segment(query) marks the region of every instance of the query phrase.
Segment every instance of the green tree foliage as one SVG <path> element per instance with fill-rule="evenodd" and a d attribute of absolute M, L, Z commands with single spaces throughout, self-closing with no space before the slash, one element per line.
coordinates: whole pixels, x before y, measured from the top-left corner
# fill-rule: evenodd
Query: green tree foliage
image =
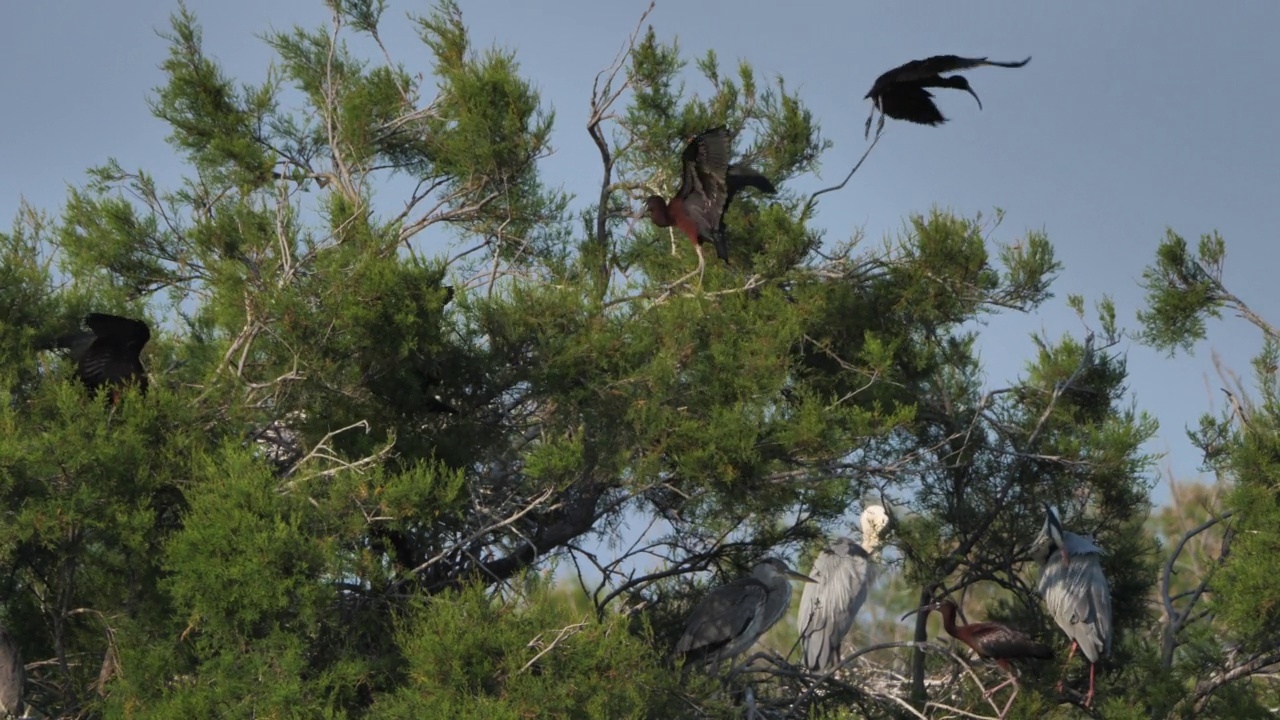
<path fill-rule="evenodd" d="M 641 28 L 593 86 L 583 135 L 599 150 L 600 195 L 576 204 L 541 174 L 556 119 L 508 49 L 476 50 L 456 4 L 446 0 L 413 22 L 433 62 L 429 81 L 396 65 L 383 45 L 381 1 L 329 0 L 332 25 L 267 33 L 278 64 L 257 87 L 226 78 L 185 7 L 172 16 L 165 81 L 151 101 L 191 172 L 173 189 L 114 160 L 92 169 L 55 220 L 27 207 L 0 241 L 0 373 L 10 400 L 0 408 L 2 615 L 31 661 L 30 701 L 62 717 L 740 717 L 744 683 L 766 715 L 894 717 L 909 705 L 931 718 L 952 704 L 982 710 L 981 687 L 955 675 L 958 659 L 916 624 L 914 652 L 888 644 L 834 677 L 818 679 L 776 661 L 729 682 L 680 674 L 668 658 L 689 609 L 711 583 L 739 576 L 766 553 L 806 559 L 871 499 L 894 509 L 881 610 L 901 611 L 944 592 L 963 600 L 973 616 L 1014 621 L 1065 654 L 1067 641 L 1045 614 L 1023 551 L 1043 523 L 1042 502 L 1060 507 L 1069 529 L 1097 536 L 1115 597 L 1116 653 L 1099 680 L 1108 718 L 1203 707 L 1189 660 L 1168 661 L 1149 603 L 1160 560 L 1144 523 L 1152 459 L 1140 450 L 1156 426 L 1127 399 L 1113 307 L 1102 299 L 1079 337 L 1034 337 L 1024 375 L 999 388 L 984 387 L 977 324 L 991 313 L 1036 311 L 1060 267 L 1044 233 L 996 244 L 1001 219 L 921 212 L 883 246 L 828 241 L 810 219 L 825 192 L 799 197 L 788 181 L 815 170 L 829 145 L 802 98 L 781 80 L 761 82 L 745 60 L 725 71 L 713 51 L 689 65 L 676 43 Z M 729 263 L 710 262 L 698 285 L 689 239 L 633 217 L 643 197 L 677 190 L 680 152 L 691 135 L 718 123 L 729 127 L 736 153 L 780 186 L 775 198 L 744 191 L 727 213 Z M 151 392 L 111 405 L 87 397 L 64 359 L 34 350 L 93 310 L 149 319 Z M 1083 664 L 1062 696 L 1051 690 L 1055 666 L 1028 670 L 1015 714 L 1070 716 Z M 1213 285 L 1194 303 L 1160 310 L 1167 341 L 1227 295 Z M 1232 434 L 1232 468 L 1264 473 L 1269 445 Z M 1251 649 L 1272 630 L 1214 594 L 1213 601 Z M 1207 708 L 1224 716 L 1260 700 L 1222 681 Z M 1219 577 L 1242 587 L 1275 578 L 1227 563 Z M 765 641 L 785 653 L 796 632 L 786 620 Z M 547 571 L 574 568 L 572 587 L 554 587 Z M 650 527 L 632 546 L 621 540 L 625 525 Z M 1234 557 L 1264 549 L 1239 534 Z"/>
<path fill-rule="evenodd" d="M 1165 618 L 1165 662 L 1182 661 L 1192 693 L 1180 701 L 1178 709 L 1188 716 L 1212 713 L 1242 717 L 1269 717 L 1280 695 L 1280 688 L 1270 681 L 1280 657 L 1280 559 L 1275 552 L 1280 545 L 1280 506 L 1276 501 L 1280 463 L 1280 390 L 1275 377 L 1280 355 L 1280 333 L 1223 283 L 1227 242 L 1216 232 L 1202 236 L 1194 253 L 1183 238 L 1170 229 L 1157 251 L 1156 263 L 1143 273 L 1148 306 L 1138 314 L 1146 343 L 1169 352 L 1190 351 L 1205 336 L 1206 320 L 1230 311 L 1261 331 L 1261 348 L 1253 363 L 1254 384 L 1251 391 L 1233 374 L 1220 368 L 1227 408 L 1218 415 L 1205 414 L 1189 437 L 1204 453 L 1206 467 L 1216 473 L 1226 492 L 1202 503 L 1203 519 L 1183 534 L 1187 537 L 1207 534 L 1213 541 L 1207 555 L 1198 560 L 1208 565 L 1181 594 L 1171 586 L 1165 597 L 1178 600 L 1172 620 Z M 1245 690 L 1247 680 L 1259 678 L 1252 692 Z"/>

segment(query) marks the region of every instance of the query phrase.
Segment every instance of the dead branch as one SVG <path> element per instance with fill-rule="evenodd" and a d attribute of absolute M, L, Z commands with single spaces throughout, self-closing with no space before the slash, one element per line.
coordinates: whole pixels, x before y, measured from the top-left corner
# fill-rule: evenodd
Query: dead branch
<path fill-rule="evenodd" d="M 1161 651 L 1162 665 L 1166 670 L 1172 667 L 1173 655 L 1177 645 L 1177 636 L 1191 621 L 1200 616 L 1192 614 L 1197 604 L 1204 593 L 1213 574 L 1213 567 L 1204 573 L 1200 583 L 1190 594 L 1190 599 L 1180 612 L 1174 606 L 1174 598 L 1171 594 L 1171 578 L 1174 573 L 1174 566 L 1189 541 L 1200 534 L 1233 516 L 1235 511 L 1227 511 L 1200 524 L 1184 533 L 1165 563 L 1161 578 L 1161 599 L 1167 620 L 1162 632 Z M 1225 538 L 1218 559 L 1219 563 L 1224 559 L 1230 544 Z"/>
<path fill-rule="evenodd" d="M 808 199 L 800 215 L 801 222 L 807 220 L 811 211 L 816 207 L 816 201 L 819 196 L 826 193 L 840 190 L 844 188 L 869 155 L 873 148 L 877 145 L 881 135 L 878 134 L 864 152 L 860 158 L 851 169 L 842 182 L 837 185 L 815 191 Z"/>
<path fill-rule="evenodd" d="M 542 634 L 537 635 L 534 639 L 529 642 L 526 647 L 533 648 L 537 647 L 542 648 L 538 653 L 516 672 L 516 674 L 522 673 L 530 668 L 536 661 L 556 647 L 558 643 L 582 630 L 587 624 L 586 620 L 563 628 L 559 631 L 557 635 L 550 643 L 543 647 L 541 642 Z"/>

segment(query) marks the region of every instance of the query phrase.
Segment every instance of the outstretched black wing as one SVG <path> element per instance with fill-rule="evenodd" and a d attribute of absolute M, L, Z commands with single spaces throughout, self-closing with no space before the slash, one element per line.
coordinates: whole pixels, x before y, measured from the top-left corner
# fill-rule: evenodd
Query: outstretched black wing
<path fill-rule="evenodd" d="M 916 86 L 894 86 L 880 96 L 880 109 L 886 115 L 893 118 L 931 126 L 939 126 L 947 121 L 932 99 L 933 95 L 926 89 Z"/>
<path fill-rule="evenodd" d="M 94 390 L 106 383 L 137 382 L 145 392 L 146 384 L 145 370 L 140 359 L 141 350 L 150 339 L 149 327 L 142 321 L 99 313 L 91 313 L 84 318 L 84 322 L 92 331 L 95 338 L 79 359 L 78 374 L 85 385 Z"/>
<path fill-rule="evenodd" d="M 677 197 L 682 204 L 683 211 L 697 226 L 700 238 L 712 239 L 727 198 L 727 176 L 729 161 L 729 139 L 726 127 L 719 126 L 700 133 L 688 145 L 682 155 L 682 183 Z"/>
<path fill-rule="evenodd" d="M 908 83 L 934 77 L 939 75 L 982 66 L 993 66 L 1016 68 L 1026 65 L 1030 60 L 1030 56 L 1019 62 L 992 61 L 985 57 L 971 58 L 954 55 L 936 55 L 924 59 L 910 61 L 888 71 L 878 77 L 872 88 L 865 97 L 869 98 L 881 95 L 891 86 L 897 83 Z"/>

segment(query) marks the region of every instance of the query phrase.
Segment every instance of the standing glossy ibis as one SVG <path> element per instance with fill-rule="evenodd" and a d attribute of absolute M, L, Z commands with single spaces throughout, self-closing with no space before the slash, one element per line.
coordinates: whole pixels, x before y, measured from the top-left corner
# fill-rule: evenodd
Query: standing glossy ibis
<path fill-rule="evenodd" d="M 786 614 L 791 598 L 790 578 L 812 583 L 814 579 L 790 569 L 781 559 L 768 558 L 754 567 L 751 576 L 738 579 L 714 589 L 703 598 L 689 616 L 685 629 L 674 650 L 675 655 L 705 662 L 713 668 L 723 659 L 735 656 L 747 649 L 762 635 Z"/>
<path fill-rule="evenodd" d="M 877 109 L 882 111 L 876 134 L 882 131 L 886 116 L 930 126 L 938 126 L 947 121 L 932 100 L 933 96 L 926 88 L 949 88 L 965 90 L 975 97 L 981 110 L 981 101 L 965 77 L 958 75 L 942 77 L 942 74 L 983 66 L 1018 68 L 1030 62 L 1030 56 L 1019 62 L 1007 62 L 991 61 L 986 58 L 966 58 L 953 55 L 939 55 L 920 60 L 913 60 L 886 72 L 878 77 L 863 99 L 872 99 L 873 107 L 866 123 L 864 138 L 869 136 L 871 123 Z"/>
<path fill-rule="evenodd" d="M 1054 658 L 1052 648 L 1035 641 L 1022 632 L 1002 623 L 990 621 L 957 626 L 955 620 L 957 605 L 952 599 L 946 599 L 903 614 L 902 619 L 918 612 L 927 612 L 938 610 L 942 616 L 944 630 L 951 636 L 966 644 L 982 658 L 994 660 L 1009 676 L 1006 681 L 985 691 L 984 697 L 991 697 L 997 691 L 1007 685 L 1013 685 L 1013 691 L 1000 714 L 1001 719 L 1006 714 L 1019 690 L 1017 680 L 1009 661 L 1028 658 L 1047 660 Z"/>
<path fill-rule="evenodd" d="M 1031 555 L 1040 567 L 1039 591 L 1056 623 L 1071 639 L 1071 647 L 1063 672 L 1064 676 L 1077 648 L 1084 654 L 1090 664 L 1089 689 L 1082 703 L 1090 708 L 1095 692 L 1095 668 L 1099 659 L 1110 654 L 1113 636 L 1111 599 L 1109 585 L 1100 565 L 1100 556 L 1104 551 L 1088 537 L 1065 531 L 1056 513 L 1046 504 L 1046 522 L 1031 549 Z M 1060 679 L 1057 687 L 1060 693 L 1064 685 Z"/>
<path fill-rule="evenodd" d="M 698 254 L 700 275 L 706 265 L 700 244 L 708 241 L 712 242 L 719 258 L 727 263 L 728 255 L 724 237 L 723 219 L 731 199 L 742 189 L 752 187 L 769 194 L 776 193 L 776 188 L 768 179 L 750 167 L 729 164 L 730 148 L 729 136 L 726 127 L 717 126 L 695 136 L 682 153 L 681 185 L 669 202 L 656 194 L 646 199 L 647 216 L 658 227 L 677 227 L 692 241 Z"/>
<path fill-rule="evenodd" d="M 37 347 L 41 349 L 65 350 L 76 364 L 75 373 L 93 397 L 105 385 L 111 385 L 110 394 L 112 405 L 119 402 L 120 385 L 134 382 L 144 396 L 149 385 L 146 371 L 139 356 L 150 337 L 149 327 L 143 321 L 101 313 L 90 313 L 82 320 L 88 329 L 64 334 Z"/>
<path fill-rule="evenodd" d="M 861 518 L 863 540 L 861 546 L 848 537 L 837 538 L 820 552 L 808 574 L 816 581 L 804 586 L 799 607 L 798 622 L 806 667 L 813 671 L 825 671 L 839 664 L 841 642 L 852 626 L 854 619 L 866 599 L 873 580 L 873 556 L 881 545 L 881 536 L 888 523 L 888 515 L 882 506 L 870 505 L 864 509 Z"/>

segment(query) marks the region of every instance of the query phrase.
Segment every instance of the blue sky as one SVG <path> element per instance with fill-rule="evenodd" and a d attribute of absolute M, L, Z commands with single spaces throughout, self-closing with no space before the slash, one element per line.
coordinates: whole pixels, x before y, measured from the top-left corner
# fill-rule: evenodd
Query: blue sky
<path fill-rule="evenodd" d="M 1045 229 L 1066 266 L 1046 307 L 1036 315 L 996 317 L 983 332 L 982 347 L 991 384 L 1017 376 L 1032 351 L 1029 332 L 1081 332 L 1064 298 L 1078 292 L 1091 301 L 1111 293 L 1123 324 L 1133 329 L 1142 298 L 1137 282 L 1167 225 L 1190 238 L 1218 228 L 1228 241 L 1227 285 L 1264 316 L 1280 322 L 1280 301 L 1272 285 L 1280 259 L 1280 144 L 1274 130 L 1280 97 L 1272 51 L 1280 4 L 1263 0 L 1215 4 L 1172 1 L 1041 3 L 895 3 L 660 0 L 650 20 L 664 39 L 676 34 L 691 58 L 712 47 L 726 67 L 748 59 L 762 78 L 780 74 L 801 93 L 835 143 L 818 178 L 799 178 L 792 187 L 806 192 L 839 180 L 865 147 L 861 130 L 869 108 L 862 96 L 878 74 L 909 59 L 944 53 L 1033 61 L 1023 69 L 982 68 L 966 73 L 986 107 L 982 112 L 967 94 L 940 90 L 939 106 L 952 121 L 938 130 L 889 121 L 886 136 L 844 192 L 825 196 L 817 221 L 838 241 L 862 228 L 872 242 L 901 229 L 906 214 L 938 205 L 967 215 L 1001 206 L 1008 214 L 995 239 L 1010 243 L 1028 229 Z M 177 4 L 168 0 L 136 0 L 130 3 L 14 3 L 0 28 L 0 94 L 7 108 L 0 143 L 0 216 L 12 218 L 21 198 L 56 213 L 69 186 L 83 183 L 85 168 L 115 156 L 126 168 L 143 168 L 172 188 L 185 169 L 164 140 L 169 129 L 149 113 L 146 100 L 163 79 L 158 67 L 168 52 L 160 36 Z M 598 177 L 598 159 L 584 128 L 591 80 L 616 54 L 647 2 L 464 0 L 461 5 L 476 47 L 511 47 L 558 115 L 554 154 L 544 165 L 547 178 L 588 201 Z M 1172 359 L 1125 341 L 1136 404 L 1161 420 L 1161 432 L 1151 447 L 1180 481 L 1198 478 L 1199 457 L 1185 439 L 1184 428 L 1222 398 L 1210 351 L 1241 374 L 1260 344 L 1259 334 L 1238 318 L 1213 325 L 1195 356 Z M 228 76 L 260 83 L 272 54 L 256 36 L 267 30 L 323 24 L 328 14 L 320 0 L 191 0 L 204 29 L 206 51 L 221 62 Z M 428 10 L 427 3 L 392 3 L 383 25 L 393 57 L 428 72 L 428 56 L 403 14 Z M 689 89 L 706 91 L 691 73 Z"/>

